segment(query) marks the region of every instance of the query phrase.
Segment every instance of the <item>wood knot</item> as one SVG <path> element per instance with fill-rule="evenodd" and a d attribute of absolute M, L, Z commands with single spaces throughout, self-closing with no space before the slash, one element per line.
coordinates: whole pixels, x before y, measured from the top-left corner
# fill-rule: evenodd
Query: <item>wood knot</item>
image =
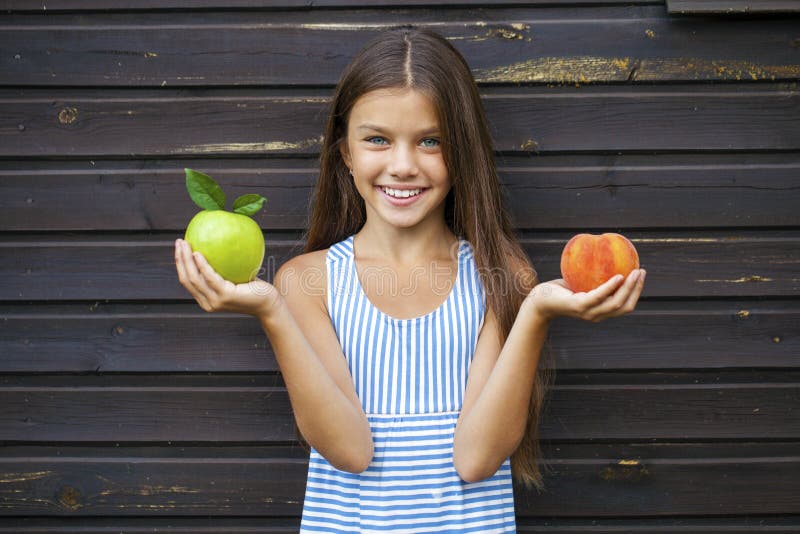
<path fill-rule="evenodd" d="M 71 124 L 75 122 L 77 118 L 78 114 L 77 108 L 73 107 L 65 107 L 60 111 L 58 115 L 58 119 L 61 124 Z"/>
<path fill-rule="evenodd" d="M 83 505 L 81 501 L 82 499 L 82 493 L 77 489 L 70 486 L 63 486 L 58 493 L 58 501 L 63 507 L 73 511 L 78 509 Z"/>
<path fill-rule="evenodd" d="M 637 482 L 648 476 L 649 472 L 645 466 L 638 460 L 621 460 L 618 462 L 607 466 L 600 472 L 600 476 L 603 480 L 610 481 Z"/>

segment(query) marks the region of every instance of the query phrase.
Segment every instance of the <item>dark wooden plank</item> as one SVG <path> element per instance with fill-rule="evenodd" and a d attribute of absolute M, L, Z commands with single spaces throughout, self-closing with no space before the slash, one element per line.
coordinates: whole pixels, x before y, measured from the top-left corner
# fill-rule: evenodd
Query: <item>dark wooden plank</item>
<path fill-rule="evenodd" d="M 109 311 L 100 304 L 56 307 L 40 305 L 12 310 L 6 307 L 0 315 L 0 373 L 14 372 L 45 373 L 77 372 L 106 373 L 129 372 L 229 372 L 272 373 L 278 370 L 277 362 L 265 335 L 255 319 L 243 315 L 207 314 L 196 305 L 122 306 L 118 311 Z"/>
<path fill-rule="evenodd" d="M 232 0 L 228 1 L 214 0 L 80 0 L 3 0 L 2 10 L 15 11 L 38 11 L 50 13 L 62 10 L 72 11 L 155 10 L 233 8 L 281 9 L 290 8 L 360 8 L 364 6 L 363 1 L 355 0 Z M 477 5 L 481 7 L 495 5 L 543 5 L 547 6 L 558 5 L 568 6 L 573 4 L 634 5 L 663 4 L 663 0 L 639 0 L 631 1 L 607 0 L 538 0 L 370 0 L 369 7 L 406 7 L 410 6 L 441 7 Z"/>
<path fill-rule="evenodd" d="M 4 402 L 0 439 L 9 441 L 126 442 L 170 441 L 269 442 L 293 440 L 295 429 L 288 398 L 283 388 L 235 387 L 231 388 L 205 387 L 174 388 L 152 387 L 28 388 L 24 387 L 0 388 L 0 397 Z"/>
<path fill-rule="evenodd" d="M 298 534 L 300 523 L 300 517 L 270 517 L 262 515 L 252 518 L 231 518 L 212 515 L 206 517 L 189 518 L 181 517 L 142 517 L 138 518 L 126 517 L 69 517 L 65 516 L 48 518 L 31 517 L 17 518 L 0 518 L 0 534 L 85 534 L 89 533 L 128 534 L 176 533 L 209 534 Z"/>
<path fill-rule="evenodd" d="M 285 442 L 295 439 L 293 420 L 285 389 L 273 387 L 233 387 L 211 386 L 201 378 L 197 387 L 161 384 L 157 386 L 131 385 L 117 386 L 114 377 L 102 377 L 102 385 L 64 386 L 64 377 L 55 385 L 37 386 L 34 379 L 3 379 L 0 388 L 0 400 L 4 408 L 0 416 L 0 440 L 11 442 L 125 443 L 166 442 L 260 443 Z M 800 380 L 792 374 L 776 382 L 746 382 L 747 374 L 736 376 L 744 382 L 724 382 L 715 374 L 692 373 L 678 375 L 673 381 L 664 372 L 647 375 L 610 375 L 608 383 L 603 383 L 603 375 L 588 377 L 581 383 L 555 385 L 542 424 L 542 437 L 552 440 L 665 440 L 800 439 L 800 421 L 793 413 L 800 401 Z M 190 382 L 169 377 L 169 384 Z"/>
<path fill-rule="evenodd" d="M 0 162 L 0 227 L 4 230 L 150 230 L 183 230 L 199 209 L 188 196 L 183 169 L 187 167 L 208 173 L 220 183 L 227 196 L 227 208 L 231 209 L 234 198 L 247 193 L 260 193 L 268 199 L 264 207 L 254 218 L 264 230 L 300 230 L 306 226 L 313 186 L 318 173 L 316 160 L 282 158 L 278 160 L 217 161 L 213 160 L 171 160 L 155 163 L 144 161 L 109 161 L 61 162 L 55 167 L 48 161 Z"/>
<path fill-rule="evenodd" d="M 800 162 L 795 154 L 728 154 L 594 155 L 544 155 L 537 157 L 501 155 L 498 159 L 501 181 L 516 230 L 577 229 L 620 227 L 664 228 L 800 226 L 800 188 L 797 184 Z M 183 167 L 195 168 L 211 174 L 224 188 L 230 202 L 240 194 L 257 192 L 268 198 L 265 208 L 254 217 L 264 230 L 301 230 L 306 226 L 309 204 L 318 172 L 317 159 L 278 158 L 229 160 L 12 160 L 0 161 L 0 228 L 7 231 L 50 231 L 183 230 L 198 208 L 190 201 L 185 188 Z"/>
<path fill-rule="evenodd" d="M 0 236 L 0 279 L 5 281 L 0 287 L 0 300 L 11 301 L 71 300 L 94 301 L 125 299 L 147 300 L 188 299 L 190 295 L 178 282 L 174 264 L 174 240 L 181 234 L 120 236 L 113 240 L 107 235 L 9 235 Z M 797 264 L 800 260 L 800 241 L 794 231 L 678 233 L 643 232 L 621 229 L 637 248 L 642 266 L 649 272 L 643 297 L 741 297 L 798 296 Z M 524 234 L 522 244 L 533 262 L 541 280 L 560 278 L 560 252 L 573 233 L 548 235 Z M 270 281 L 279 265 L 302 251 L 302 242 L 268 234 L 262 278 Z M 300 275 L 316 276 L 313 272 Z"/>
<path fill-rule="evenodd" d="M 257 321 L 249 317 L 205 313 L 196 304 L 167 304 L 145 305 L 92 303 L 84 304 L 0 306 L 0 373 L 273 373 L 279 370 L 273 352 Z M 800 351 L 800 340 L 795 334 L 800 323 L 800 309 L 793 301 L 688 302 L 641 301 L 632 315 L 599 324 L 565 319 L 554 321 L 550 329 L 550 349 L 553 361 L 543 360 L 542 366 L 553 366 L 559 371 L 638 369 L 792 368 L 798 366 L 797 355 Z"/>
<path fill-rule="evenodd" d="M 91 517 L 25 518 L 0 518 L 0 533 L 19 534 L 84 534 L 88 532 L 115 534 L 149 534 L 153 532 L 211 534 L 294 534 L 299 530 L 300 518 L 230 518 L 214 516 L 209 518 L 184 518 L 172 517 L 150 518 L 95 518 Z M 800 529 L 800 518 L 792 516 L 762 516 L 750 516 L 709 518 L 648 518 L 616 519 L 594 518 L 590 519 L 570 518 L 517 518 L 517 531 L 521 533 L 596 534 L 616 534 L 630 532 L 668 534 L 696 534 L 700 532 L 711 534 L 768 532 L 772 534 L 796 534 Z"/>
<path fill-rule="evenodd" d="M 107 461 L 101 458 L 37 459 L 33 462 L 17 459 L 5 466 L 5 480 L 16 480 L 2 485 L 12 490 L 22 490 L 23 494 L 8 492 L 0 502 L 0 512 L 4 515 L 121 515 L 125 516 L 196 515 L 299 515 L 302 504 L 307 466 L 306 460 L 244 458 L 220 460 L 214 457 L 184 461 L 169 459 L 130 458 Z"/>
<path fill-rule="evenodd" d="M 160 13 L 56 14 L 48 10 L 43 16 L 7 14 L 0 22 L 0 49 L 8 51 L 0 56 L 0 85 L 91 86 L 141 86 L 334 85 L 346 64 L 367 41 L 385 29 L 402 24 L 430 26 L 450 39 L 464 54 L 479 83 L 587 83 L 715 80 L 720 81 L 793 81 L 800 77 L 800 66 L 794 53 L 796 19 L 754 20 L 671 20 L 661 5 L 641 5 L 572 6 L 478 10 L 407 9 L 403 10 L 325 10 L 171 13 L 165 18 Z"/>
<path fill-rule="evenodd" d="M 800 529 L 800 518 L 793 516 L 770 517 L 766 516 L 737 516 L 739 517 L 699 518 L 668 518 L 605 519 L 601 518 L 588 519 L 556 518 L 530 519 L 524 518 L 517 520 L 517 533 L 591 534 L 650 533 L 666 534 L 729 533 L 757 533 L 766 532 L 778 534 L 796 534 Z"/>
<path fill-rule="evenodd" d="M 327 100 L 322 91 L 284 96 L 266 96 L 247 90 L 213 93 L 206 91 L 120 91 L 0 89 L 0 156 L 19 158 L 68 156 L 86 158 L 103 157 L 247 155 L 317 154 Z M 549 153 L 554 152 L 693 151 L 800 150 L 800 95 L 795 84 L 643 87 L 545 87 L 522 89 L 492 88 L 483 95 L 497 150 L 505 152 Z"/>
<path fill-rule="evenodd" d="M 667 10 L 670 14 L 743 14 L 784 13 L 795 13 L 800 12 L 800 2 L 796 0 L 679 0 L 666 0 Z"/>
<path fill-rule="evenodd" d="M 800 458 L 789 451 L 789 444 L 744 443 L 733 446 L 723 444 L 593 445 L 559 447 L 547 449 L 546 493 L 527 492 L 521 487 L 515 488 L 517 517 L 523 525 L 543 527 L 546 517 L 552 527 L 564 520 L 564 527 L 582 526 L 576 518 L 604 518 L 609 524 L 631 525 L 634 518 L 646 516 L 686 515 L 689 524 L 713 526 L 751 524 L 746 518 L 724 517 L 730 514 L 800 514 L 796 497 L 800 487 Z M 100 515 L 147 516 L 186 516 L 186 527 L 202 525 L 200 516 L 214 514 L 224 521 L 225 516 L 298 515 L 302 504 L 307 462 L 303 459 L 258 456 L 262 449 L 255 449 L 235 458 L 224 449 L 205 449 L 208 456 L 175 457 L 174 453 L 161 457 L 162 447 L 149 452 L 131 452 L 126 456 L 104 456 L 106 449 L 96 448 L 74 454 L 68 449 L 50 450 L 50 455 L 3 456 L 0 460 L 0 490 L 8 496 L 0 504 L 4 515 L 66 516 L 71 517 Z M 766 517 L 763 525 L 788 526 L 775 518 Z M 669 517 L 660 526 L 669 526 Z"/>

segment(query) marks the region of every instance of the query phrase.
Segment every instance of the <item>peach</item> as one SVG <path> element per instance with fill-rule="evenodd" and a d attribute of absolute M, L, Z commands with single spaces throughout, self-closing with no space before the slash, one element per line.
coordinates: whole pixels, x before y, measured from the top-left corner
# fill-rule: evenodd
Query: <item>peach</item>
<path fill-rule="evenodd" d="M 639 257 L 634 245 L 625 237 L 616 233 L 606 233 L 599 235 L 584 233 L 573 236 L 563 249 L 560 265 L 562 276 L 569 288 L 574 292 L 587 292 L 599 286 L 617 274 L 621 274 L 626 277 L 633 270 L 639 268 Z"/>

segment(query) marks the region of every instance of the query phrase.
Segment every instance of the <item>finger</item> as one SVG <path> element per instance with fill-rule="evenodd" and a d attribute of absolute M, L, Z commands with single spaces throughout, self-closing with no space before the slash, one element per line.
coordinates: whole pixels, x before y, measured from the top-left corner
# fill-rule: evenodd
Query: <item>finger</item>
<path fill-rule="evenodd" d="M 174 248 L 174 257 L 176 266 L 176 270 L 178 274 L 179 280 L 181 284 L 185 286 L 187 282 L 186 270 L 184 264 L 183 258 L 181 253 L 181 249 L 180 240 L 176 240 Z"/>
<path fill-rule="evenodd" d="M 598 320 L 621 315 L 630 311 L 625 306 L 634 294 L 636 289 L 639 285 L 641 270 L 634 270 L 629 273 L 624 282 L 611 297 L 601 304 L 595 309 L 590 312 L 596 316 Z"/>
<path fill-rule="evenodd" d="M 200 252 L 193 252 L 192 257 L 198 270 L 198 271 L 207 283 L 208 288 L 216 294 L 221 293 L 224 289 L 226 281 L 219 273 L 217 273 Z"/>
<path fill-rule="evenodd" d="M 634 310 L 637 303 L 643 290 L 644 286 L 644 282 L 646 271 L 642 270 L 641 274 L 636 282 L 634 287 L 631 293 L 628 298 L 625 302 L 623 306 L 624 309 L 629 312 Z"/>
<path fill-rule="evenodd" d="M 206 292 L 207 285 L 203 277 L 199 272 L 196 264 L 193 258 L 190 245 L 185 240 L 180 240 L 179 244 L 181 261 L 185 272 L 186 284 L 184 284 L 195 299 L 206 310 L 210 309 L 209 301 Z"/>
<path fill-rule="evenodd" d="M 600 305 L 608 300 L 609 297 L 614 294 L 620 286 L 623 280 L 622 275 L 616 275 L 596 288 L 586 293 L 587 297 L 585 302 L 586 308 L 590 309 Z"/>

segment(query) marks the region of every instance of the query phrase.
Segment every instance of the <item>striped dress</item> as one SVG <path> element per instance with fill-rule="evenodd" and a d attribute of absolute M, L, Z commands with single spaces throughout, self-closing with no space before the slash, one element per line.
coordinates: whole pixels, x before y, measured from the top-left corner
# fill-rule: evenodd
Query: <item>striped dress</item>
<path fill-rule="evenodd" d="M 301 532 L 349 533 L 378 532 L 424 533 L 515 532 L 514 502 L 509 458 L 505 461 L 495 475 L 477 483 L 466 483 L 459 478 L 453 464 L 453 437 L 466 386 L 467 375 L 485 313 L 485 298 L 470 244 L 462 240 L 458 249 L 458 272 L 455 283 L 443 304 L 428 314 L 410 319 L 397 319 L 382 312 L 369 302 L 356 274 L 352 236 L 330 247 L 326 258 L 329 313 L 349 367 L 357 393 L 372 430 L 374 457 L 366 471 L 357 475 L 335 469 L 315 449 L 311 450 L 301 528 Z"/>

